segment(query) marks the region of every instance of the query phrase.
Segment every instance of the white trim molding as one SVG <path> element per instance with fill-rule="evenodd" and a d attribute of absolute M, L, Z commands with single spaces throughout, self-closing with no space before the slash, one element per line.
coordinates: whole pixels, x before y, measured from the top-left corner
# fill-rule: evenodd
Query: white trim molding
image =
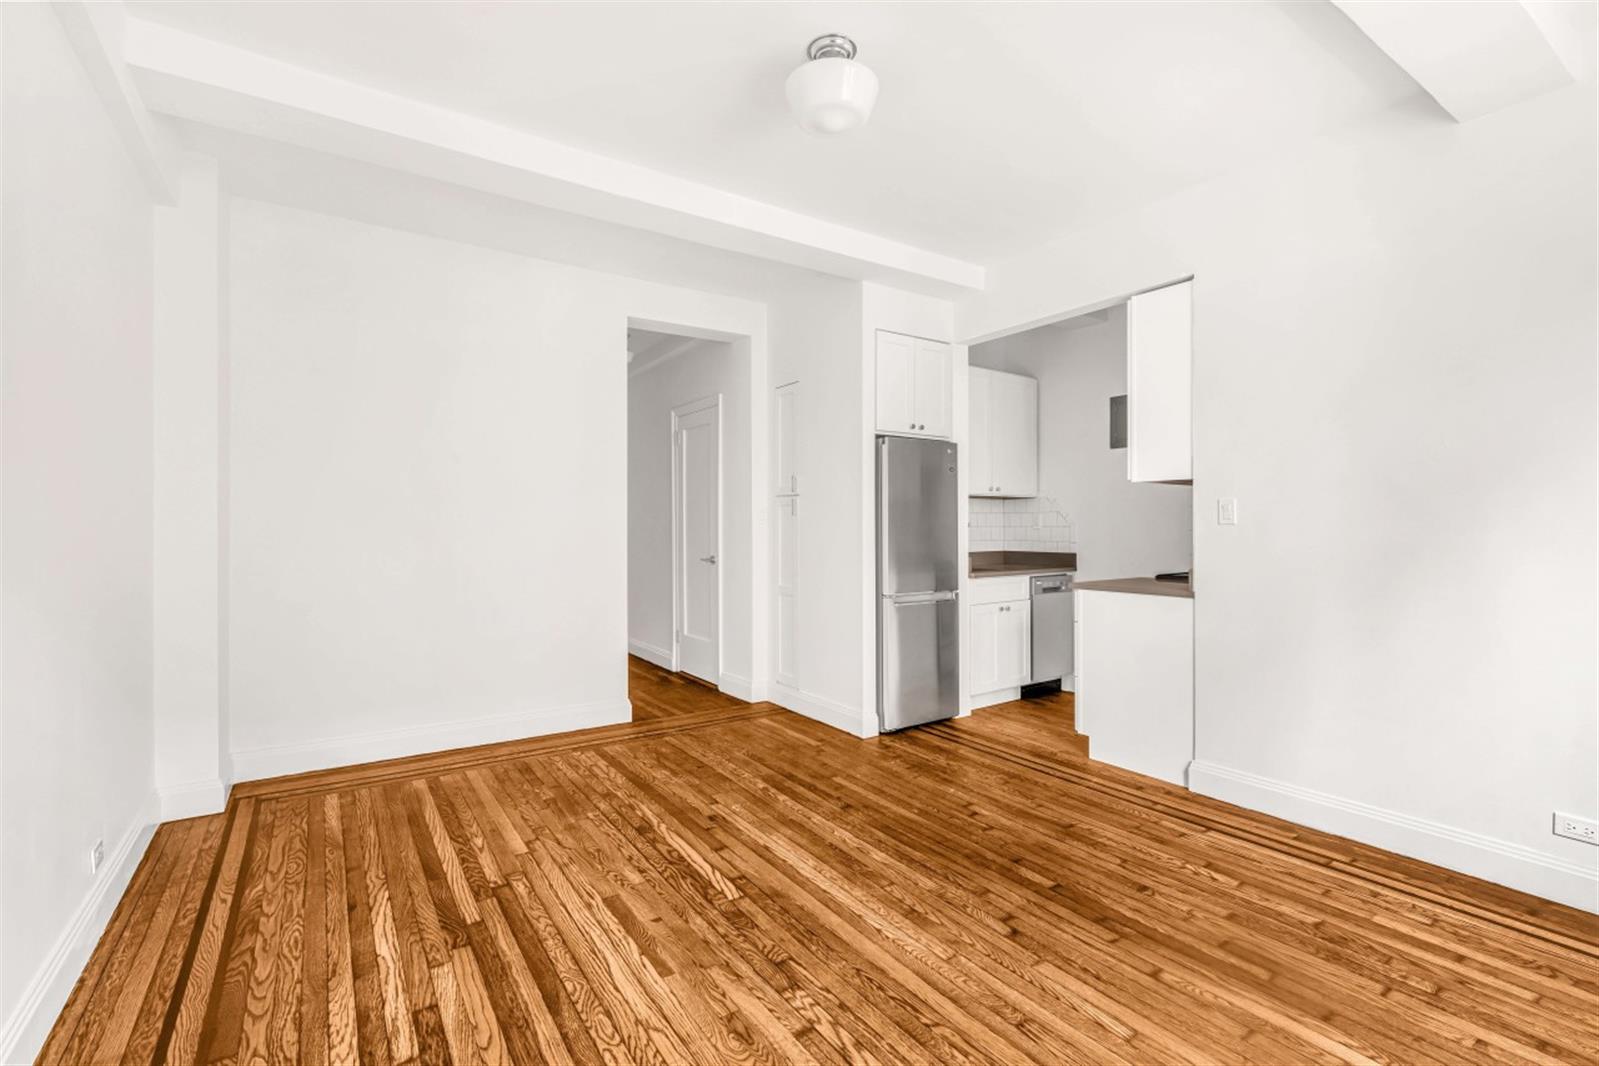
<path fill-rule="evenodd" d="M 862 724 L 862 712 L 857 708 L 852 708 L 832 700 L 785 685 L 775 683 L 771 686 L 770 701 L 781 707 L 858 737 L 865 738 L 877 735 L 877 728 L 865 729 Z"/>
<path fill-rule="evenodd" d="M 156 22 L 127 17 L 124 54 L 145 105 L 155 112 L 382 166 L 526 202 L 839 276 L 867 279 L 949 295 L 985 286 L 984 266 L 569 145 L 478 117 L 334 76 Z"/>
<path fill-rule="evenodd" d="M 670 650 L 662 648 L 647 642 L 630 638 L 629 643 L 629 653 L 666 670 L 670 671 L 674 669 Z"/>
<path fill-rule="evenodd" d="M 724 672 L 720 675 L 718 686 L 719 691 L 749 703 L 765 702 L 768 698 L 767 686 L 736 674 Z"/>
<path fill-rule="evenodd" d="M 221 813 L 225 808 L 228 789 L 221 779 L 206 779 L 158 787 L 160 820 L 165 822 L 205 815 Z"/>
<path fill-rule="evenodd" d="M 623 698 L 439 723 L 339 736 L 300 743 L 233 751 L 232 764 L 236 781 L 246 781 L 383 760 L 623 723 L 631 721 L 631 702 Z"/>
<path fill-rule="evenodd" d="M 153 836 L 159 805 L 157 794 L 151 793 L 136 812 L 134 819 L 24 990 L 11 1014 L 0 1028 L 0 1063 L 31 1062 L 36 1057 L 129 884 Z"/>
<path fill-rule="evenodd" d="M 1599 914 L 1599 855 L 1589 864 L 1570 861 L 1518 844 L 1410 815 L 1196 759 L 1189 765 L 1189 788 L 1197 793 L 1365 843 L 1584 910 Z"/>

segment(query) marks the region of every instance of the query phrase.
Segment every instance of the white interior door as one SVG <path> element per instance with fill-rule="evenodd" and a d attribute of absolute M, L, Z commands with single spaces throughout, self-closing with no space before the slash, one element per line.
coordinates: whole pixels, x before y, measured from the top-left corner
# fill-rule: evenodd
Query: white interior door
<path fill-rule="evenodd" d="M 677 409 L 673 414 L 674 455 L 676 636 L 678 669 L 717 685 L 719 681 L 720 450 L 719 397 Z"/>

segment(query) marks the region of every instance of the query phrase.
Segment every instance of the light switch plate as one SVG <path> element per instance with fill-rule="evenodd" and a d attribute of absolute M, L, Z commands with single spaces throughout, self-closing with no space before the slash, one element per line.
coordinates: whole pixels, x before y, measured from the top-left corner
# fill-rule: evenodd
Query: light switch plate
<path fill-rule="evenodd" d="M 1217 524 L 1222 525 L 1238 525 L 1237 498 L 1220 498 L 1217 502 Z"/>

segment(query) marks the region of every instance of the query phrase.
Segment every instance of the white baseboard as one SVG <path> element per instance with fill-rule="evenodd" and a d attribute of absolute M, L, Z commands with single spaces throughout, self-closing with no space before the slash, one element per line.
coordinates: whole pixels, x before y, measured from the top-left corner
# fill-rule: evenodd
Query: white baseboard
<path fill-rule="evenodd" d="M 219 778 L 159 787 L 160 821 L 170 821 L 223 812 L 226 804 L 227 788 Z"/>
<path fill-rule="evenodd" d="M 1527 847 L 1433 821 L 1196 759 L 1189 767 L 1189 789 L 1199 793 L 1431 863 L 1584 910 L 1599 913 L 1599 852 L 1589 864 L 1568 861 Z"/>
<path fill-rule="evenodd" d="M 782 707 L 856 736 L 863 738 L 878 735 L 875 726 L 868 730 L 863 727 L 861 711 L 811 693 L 807 693 L 787 685 L 773 684 L 769 700 Z"/>
<path fill-rule="evenodd" d="M 970 699 L 970 709 L 974 710 L 1020 699 L 1021 690 L 1018 686 L 974 695 Z"/>
<path fill-rule="evenodd" d="M 671 651 L 643 641 L 629 639 L 629 653 L 669 671 L 673 669 Z"/>
<path fill-rule="evenodd" d="M 0 1064 L 34 1061 L 123 895 L 151 839 L 161 802 L 153 792 L 136 812 L 135 817 L 46 956 L 24 989 L 15 1007 L 0 1029 Z"/>
<path fill-rule="evenodd" d="M 735 674 L 722 673 L 717 688 L 722 692 L 749 703 L 763 702 L 768 699 L 767 686 Z"/>
<path fill-rule="evenodd" d="M 246 781 L 453 749 L 628 722 L 631 718 L 631 704 L 625 698 L 449 722 L 415 726 L 231 752 L 235 781 Z"/>

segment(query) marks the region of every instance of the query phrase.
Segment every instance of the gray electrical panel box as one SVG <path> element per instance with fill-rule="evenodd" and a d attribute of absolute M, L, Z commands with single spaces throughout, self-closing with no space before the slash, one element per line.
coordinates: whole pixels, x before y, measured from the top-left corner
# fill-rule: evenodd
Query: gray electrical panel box
<path fill-rule="evenodd" d="M 1109 446 L 1112 450 L 1127 448 L 1127 402 L 1128 398 L 1126 394 L 1109 397 Z"/>

